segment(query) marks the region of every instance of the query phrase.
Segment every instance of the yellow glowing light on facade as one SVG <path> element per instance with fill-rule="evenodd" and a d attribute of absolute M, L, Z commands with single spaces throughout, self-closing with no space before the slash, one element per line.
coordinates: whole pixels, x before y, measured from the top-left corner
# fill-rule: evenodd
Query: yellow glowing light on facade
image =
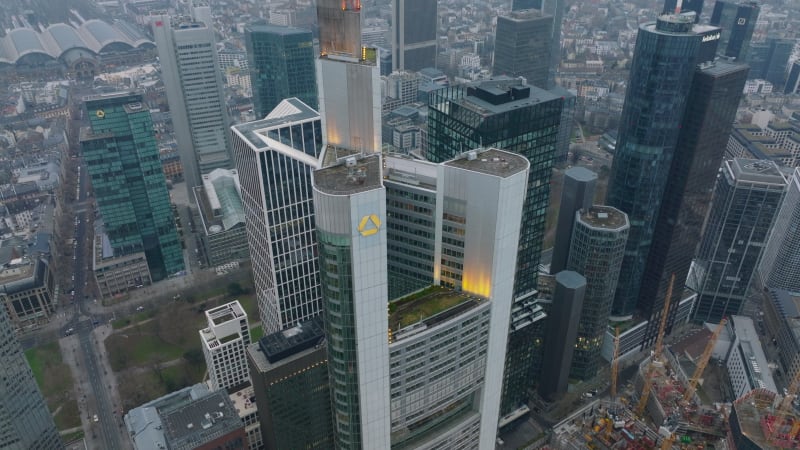
<path fill-rule="evenodd" d="M 379 230 L 381 225 L 381 221 L 379 217 L 373 214 L 363 216 L 359 223 L 358 228 L 359 233 L 363 236 L 370 236 L 376 234 Z"/>
<path fill-rule="evenodd" d="M 491 294 L 491 276 L 487 274 L 483 273 L 466 270 L 463 274 L 462 289 L 465 292 L 487 298 L 490 298 Z"/>

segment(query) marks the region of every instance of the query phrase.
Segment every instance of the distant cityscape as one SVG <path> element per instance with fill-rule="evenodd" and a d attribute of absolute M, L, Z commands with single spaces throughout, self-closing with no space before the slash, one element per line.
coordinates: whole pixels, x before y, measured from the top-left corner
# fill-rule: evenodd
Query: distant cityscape
<path fill-rule="evenodd" d="M 451 0 L 63 0 L 4 0 L 0 8 L 0 122 L 0 448 L 12 450 L 367 449 L 793 449 L 800 444 L 800 4 L 783 0 L 477 1 Z"/>

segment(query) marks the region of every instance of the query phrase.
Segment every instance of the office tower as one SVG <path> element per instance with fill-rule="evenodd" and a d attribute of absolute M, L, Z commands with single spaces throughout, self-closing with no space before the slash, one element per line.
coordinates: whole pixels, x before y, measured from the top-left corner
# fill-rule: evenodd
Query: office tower
<path fill-rule="evenodd" d="M 558 214 L 555 240 L 550 267 L 550 274 L 554 275 L 566 269 L 570 251 L 575 220 L 575 213 L 581 210 L 587 210 L 593 205 L 595 187 L 597 180 L 597 174 L 583 167 L 576 166 L 565 171 L 564 176 Z"/>
<path fill-rule="evenodd" d="M 338 443 L 367 448 L 493 448 L 498 424 L 504 359 L 512 304 L 512 282 L 521 212 L 529 163 L 520 156 L 495 149 L 479 149 L 438 165 L 391 156 L 382 164 L 378 155 L 350 159 L 314 172 L 315 202 L 326 313 L 332 397 L 343 400 L 334 402 Z M 392 247 L 408 243 L 405 260 L 394 262 L 395 272 L 388 271 L 388 279 L 407 268 L 428 267 L 428 286 L 391 301 L 386 315 L 387 254 Z M 383 441 L 367 445 L 364 430 Z M 420 252 L 422 240 L 427 240 L 434 254 Z M 386 204 L 407 213 L 389 214 Z M 372 388 L 361 378 L 373 375 Z M 423 224 L 431 214 L 423 208 L 432 210 L 434 222 Z M 420 198 L 426 191 L 435 193 L 427 199 Z M 346 376 L 344 367 L 357 376 Z M 434 420 L 440 426 L 428 427 Z"/>
<path fill-rule="evenodd" d="M 690 270 L 686 285 L 698 293 L 698 299 L 693 312 L 693 319 L 702 322 L 719 322 L 723 317 L 739 314 L 750 290 L 751 282 L 779 208 L 786 188 L 786 178 L 774 162 L 736 158 L 725 162 L 716 183 L 710 210 L 696 258 Z"/>
<path fill-rule="evenodd" d="M 592 206 L 575 212 L 571 243 L 566 269 L 580 274 L 586 279 L 586 288 L 579 320 L 570 373 L 570 377 L 588 381 L 595 376 L 601 359 L 601 349 L 610 314 L 630 226 L 626 215 L 617 209 L 606 206 Z"/>
<path fill-rule="evenodd" d="M 526 157 L 531 163 L 520 234 L 514 292 L 515 304 L 507 355 L 503 400 L 503 415 L 526 402 L 528 388 L 533 379 L 533 354 L 536 343 L 535 318 L 540 316 L 534 296 L 536 292 L 539 261 L 544 233 L 546 209 L 549 199 L 551 170 L 559 131 L 563 100 L 549 92 L 506 78 L 501 78 L 467 85 L 447 87 L 431 93 L 428 122 L 429 131 L 428 160 L 444 161 L 472 148 L 483 146 L 494 146 Z"/>
<path fill-rule="evenodd" d="M 760 6 L 754 1 L 745 1 L 738 3 L 728 0 L 716 0 L 709 24 L 721 27 L 721 34 L 718 52 L 722 55 L 735 58 L 740 61 L 746 61 L 750 46 L 750 41 L 759 16 Z"/>
<path fill-rule="evenodd" d="M 114 94 L 89 96 L 84 101 L 91 127 L 82 129 L 80 138 L 83 157 L 92 181 L 93 192 L 104 224 L 106 236 L 103 240 L 103 248 L 109 247 L 115 257 L 144 252 L 151 277 L 155 281 L 174 275 L 184 270 L 183 252 L 176 228 L 154 134 L 151 116 L 141 94 L 135 93 L 116 93 Z"/>
<path fill-rule="evenodd" d="M 506 75 L 512 77 L 524 77 L 528 84 L 539 87 L 547 87 L 550 65 L 550 58 L 553 18 L 536 10 L 513 11 L 506 16 L 498 16 L 496 25 L 493 75 Z"/>
<path fill-rule="evenodd" d="M 786 188 L 786 193 L 778 213 L 758 268 L 762 285 L 774 289 L 780 289 L 793 292 L 800 292 L 800 168 L 795 168 Z"/>
<path fill-rule="evenodd" d="M 790 94 L 797 93 L 800 88 L 800 61 L 793 62 L 788 74 L 784 89 L 784 94 Z"/>
<path fill-rule="evenodd" d="M 387 290 L 386 227 L 381 225 L 386 221 L 385 191 L 381 182 L 381 156 L 374 155 L 359 160 L 349 159 L 347 163 L 327 167 L 313 172 L 313 201 L 315 213 L 322 294 L 326 316 L 326 335 L 331 392 L 335 424 L 335 443 L 337 448 L 390 448 L 389 356 L 387 336 L 388 323 L 386 314 Z"/>
<path fill-rule="evenodd" d="M 208 371 L 211 390 L 228 390 L 232 392 L 250 382 L 246 361 L 245 351 L 250 342 L 250 336 L 247 315 L 238 301 L 234 301 L 205 311 L 208 326 L 199 332 Z"/>
<path fill-rule="evenodd" d="M 295 97 L 314 109 L 318 109 L 315 58 L 311 31 L 296 28 L 261 24 L 263 25 L 248 25 L 245 29 L 245 41 L 250 71 L 255 116 L 259 119 L 263 118 L 268 114 L 284 99 Z"/>
<path fill-rule="evenodd" d="M 438 0 L 392 0 L 392 53 L 393 61 L 392 66 L 394 71 L 418 71 L 424 68 L 436 66 L 437 44 Z"/>
<path fill-rule="evenodd" d="M 265 334 L 277 332 L 316 315 L 321 311 L 314 217 L 311 189 L 310 172 L 319 166 L 323 139 L 319 114 L 296 98 L 283 100 L 265 119 L 232 126 L 232 143 L 240 180 L 242 199 L 260 317 Z"/>
<path fill-rule="evenodd" d="M 213 29 L 213 20 L 211 14 L 211 10 L 210 6 L 208 2 L 204 0 L 189 0 L 189 8 L 191 16 L 198 22 L 203 22 L 209 29 Z"/>
<path fill-rule="evenodd" d="M 764 79 L 773 84 L 773 91 L 777 92 L 784 88 L 786 76 L 788 61 L 792 53 L 795 43 L 795 39 L 784 39 L 772 37 L 768 37 L 765 43 L 753 43 L 750 54 L 747 61 L 751 67 L 749 79 Z"/>
<path fill-rule="evenodd" d="M 552 17 L 553 23 L 551 36 L 548 39 L 550 47 L 549 65 L 550 73 L 547 84 L 542 86 L 549 88 L 554 86 L 554 77 L 560 63 L 561 53 L 561 31 L 563 16 L 564 5 L 562 0 L 512 0 L 512 11 L 517 11 L 533 9 L 539 10 L 544 15 Z"/>
<path fill-rule="evenodd" d="M 566 89 L 555 84 L 548 92 L 563 98 L 563 105 L 558 134 L 554 159 L 558 163 L 564 164 L 567 160 L 569 155 L 569 148 L 572 137 L 575 112 L 577 101 L 577 96 Z"/>
<path fill-rule="evenodd" d="M 247 358 L 259 413 L 262 435 L 266 450 L 295 449 L 333 449 L 333 432 L 326 349 L 321 319 L 317 317 L 300 323 L 291 328 L 264 336 L 256 343 L 251 344 L 247 349 Z"/>
<path fill-rule="evenodd" d="M 318 0 L 317 11 L 320 33 L 320 56 L 317 61 L 318 85 L 320 112 L 327 145 L 337 149 L 352 152 L 374 153 L 381 150 L 381 98 L 379 68 L 377 64 L 377 50 L 361 47 L 360 4 L 359 0 Z"/>
<path fill-rule="evenodd" d="M 4 306 L 0 311 L 0 376 L 0 444 L 1 448 L 17 450 L 38 449 L 53 450 L 63 448 L 60 437 L 47 406 L 38 387 L 20 344 L 17 339 Z"/>
<path fill-rule="evenodd" d="M 721 163 L 742 93 L 749 66 L 743 63 L 720 60 L 713 63 L 702 64 L 697 67 L 689 94 L 690 101 L 685 111 L 673 160 L 669 172 L 669 181 L 663 195 L 650 250 L 644 270 L 639 298 L 640 309 L 660 314 L 672 275 L 681 282 L 673 292 L 668 322 L 670 329 L 677 313 L 677 306 L 683 297 L 683 286 L 700 241 L 703 224 L 710 204 L 715 178 Z M 645 336 L 645 345 L 654 342 L 658 327 L 652 320 Z"/>
<path fill-rule="evenodd" d="M 617 141 L 616 150 L 606 203 L 626 213 L 631 223 L 625 259 L 618 283 L 612 316 L 631 316 L 636 308 L 643 270 L 650 247 L 663 193 L 669 177 L 670 167 L 678 140 L 678 133 L 687 101 L 702 38 L 695 28 L 693 15 L 661 15 L 657 22 L 640 25 Z M 664 60 L 675 61 L 668 65 L 660 64 Z M 646 305 L 645 314 L 649 314 L 650 305 Z"/>
<path fill-rule="evenodd" d="M 567 391 L 568 379 L 577 337 L 578 325 L 581 314 L 586 288 L 586 280 L 581 274 L 571 271 L 562 271 L 555 275 L 555 289 L 547 327 L 546 342 L 543 359 L 543 367 L 538 390 L 540 395 L 547 400 L 555 400 Z"/>
<path fill-rule="evenodd" d="M 230 168 L 232 162 L 229 153 L 229 120 L 226 107 L 223 82 L 217 55 L 214 31 L 204 23 L 191 18 L 157 15 L 152 18 L 153 35 L 158 49 L 162 75 L 186 184 L 190 194 L 193 187 L 202 185 L 201 175 L 217 168 Z"/>

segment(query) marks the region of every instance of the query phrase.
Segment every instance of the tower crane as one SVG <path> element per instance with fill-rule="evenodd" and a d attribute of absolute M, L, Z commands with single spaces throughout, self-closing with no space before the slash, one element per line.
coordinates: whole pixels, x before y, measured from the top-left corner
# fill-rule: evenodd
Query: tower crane
<path fill-rule="evenodd" d="M 720 322 L 715 329 L 707 344 L 703 353 L 699 360 L 695 370 L 688 384 L 682 400 L 685 403 L 689 401 L 696 391 L 699 380 L 703 373 L 709 361 L 716 343 L 722 330 L 727 322 L 727 318 L 722 318 Z"/>
<path fill-rule="evenodd" d="M 669 285 L 667 290 L 663 308 L 660 319 L 659 329 L 656 341 L 654 352 L 649 363 L 644 382 L 644 386 L 638 403 L 635 411 L 637 415 L 641 417 L 648 401 L 652 387 L 656 365 L 656 361 L 660 360 L 663 347 L 663 339 L 674 283 L 676 275 L 672 274 Z"/>
<path fill-rule="evenodd" d="M 778 435 L 778 432 L 786 418 L 790 413 L 792 406 L 792 402 L 800 389 L 800 370 L 795 375 L 779 406 L 778 407 L 775 412 L 775 419 L 772 431 L 768 437 L 768 442 L 770 443 L 774 442 Z M 789 435 L 790 436 L 794 436 L 796 432 L 794 425 Z"/>

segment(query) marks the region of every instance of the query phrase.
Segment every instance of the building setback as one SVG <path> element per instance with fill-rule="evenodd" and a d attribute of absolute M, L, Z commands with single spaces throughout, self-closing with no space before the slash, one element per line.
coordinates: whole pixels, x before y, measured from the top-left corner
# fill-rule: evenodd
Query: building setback
<path fill-rule="evenodd" d="M 187 188 L 191 197 L 191 189 L 202 184 L 201 175 L 217 168 L 230 168 L 232 164 L 229 152 L 229 119 L 226 106 L 223 81 L 216 49 L 214 30 L 202 22 L 189 17 L 158 15 L 152 17 L 152 30 L 158 50 L 164 84 Z"/>
<path fill-rule="evenodd" d="M 786 178 L 774 162 L 736 158 L 725 162 L 722 167 L 721 176 L 717 179 L 710 210 L 696 258 L 692 265 L 686 284 L 700 295 L 692 317 L 696 321 L 718 323 L 723 317 L 739 314 L 750 290 L 751 282 L 785 192 Z"/>
<path fill-rule="evenodd" d="M 254 111 L 257 119 L 261 119 L 271 112 L 282 100 L 295 97 L 314 109 L 318 109 L 316 73 L 312 35 L 311 31 L 298 28 L 259 24 L 245 27 L 245 39 L 253 96 Z"/>
<path fill-rule="evenodd" d="M 54 450 L 64 448 L 51 415 L 34 378 L 33 374 L 4 307 L 0 307 L 0 447 L 9 450 L 26 450 L 31 449 Z"/>
<path fill-rule="evenodd" d="M 86 97 L 84 102 L 91 126 L 81 130 L 81 144 L 83 157 L 92 181 L 92 188 L 104 224 L 109 252 L 116 258 L 141 252 L 145 254 L 151 278 L 155 281 L 174 275 L 184 270 L 183 252 L 177 232 L 165 179 L 159 160 L 150 113 L 140 93 L 118 93 Z"/>

